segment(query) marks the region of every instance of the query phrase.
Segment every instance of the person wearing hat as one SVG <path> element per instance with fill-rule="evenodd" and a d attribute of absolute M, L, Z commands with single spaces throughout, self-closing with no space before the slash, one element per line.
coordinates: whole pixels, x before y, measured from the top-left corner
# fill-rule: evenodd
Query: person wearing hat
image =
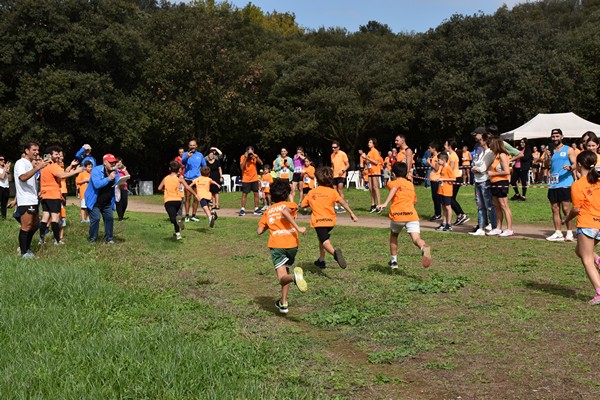
<path fill-rule="evenodd" d="M 115 186 L 118 176 L 116 167 L 118 160 L 113 154 L 106 154 L 103 158 L 103 164 L 95 167 L 92 170 L 88 187 L 85 193 L 85 202 L 89 212 L 90 225 L 89 230 L 89 241 L 92 243 L 96 242 L 98 236 L 100 217 L 102 216 L 104 223 L 104 241 L 110 244 L 114 243 L 113 230 L 114 221 L 113 210 L 115 207 Z"/>

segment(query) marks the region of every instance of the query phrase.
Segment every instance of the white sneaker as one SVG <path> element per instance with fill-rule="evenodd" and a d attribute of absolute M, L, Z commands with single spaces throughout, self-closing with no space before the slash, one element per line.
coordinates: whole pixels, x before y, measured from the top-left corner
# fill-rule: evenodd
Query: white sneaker
<path fill-rule="evenodd" d="M 181 240 L 182 238 L 181 234 L 180 232 L 176 232 L 174 235 L 175 239 L 177 240 Z"/>
<path fill-rule="evenodd" d="M 514 232 L 511 230 L 505 230 L 500 233 L 499 236 L 502 237 L 509 237 L 514 235 Z"/>
<path fill-rule="evenodd" d="M 564 239 L 564 240 L 568 242 L 573 242 L 574 240 L 574 236 L 572 232 L 570 231 L 568 232 L 567 233 Z"/>
<path fill-rule="evenodd" d="M 555 233 L 550 236 L 546 238 L 546 240 L 551 241 L 562 242 L 566 240 L 562 234 L 562 233 L 555 232 Z"/>
<path fill-rule="evenodd" d="M 501 234 L 502 232 L 501 230 L 496 228 L 497 229 L 493 229 L 485 234 L 488 236 L 497 236 Z"/>
<path fill-rule="evenodd" d="M 485 227 L 485 231 L 488 232 L 492 230 L 492 228 L 491 224 L 489 224 Z"/>
<path fill-rule="evenodd" d="M 477 229 L 477 231 L 473 232 L 467 232 L 471 235 L 476 236 L 485 236 L 485 231 L 481 229 Z"/>

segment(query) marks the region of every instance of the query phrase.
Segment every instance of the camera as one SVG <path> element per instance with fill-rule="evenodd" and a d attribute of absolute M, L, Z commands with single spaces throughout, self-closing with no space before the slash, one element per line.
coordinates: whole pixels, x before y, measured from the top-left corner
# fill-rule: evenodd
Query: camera
<path fill-rule="evenodd" d="M 50 154 L 44 154 L 43 157 L 43 161 L 46 162 L 50 161 Z"/>

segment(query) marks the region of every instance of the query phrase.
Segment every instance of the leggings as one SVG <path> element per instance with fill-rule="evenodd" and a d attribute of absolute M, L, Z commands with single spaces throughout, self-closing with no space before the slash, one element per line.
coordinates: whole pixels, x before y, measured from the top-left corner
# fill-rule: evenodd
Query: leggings
<path fill-rule="evenodd" d="M 441 206 L 441 202 L 439 194 L 438 195 L 439 182 L 435 181 L 430 181 L 431 189 L 431 194 L 434 207 L 434 215 L 437 216 L 441 216 L 442 214 Z"/>
<path fill-rule="evenodd" d="M 125 212 L 127 208 L 128 204 L 128 190 L 121 188 L 120 189 L 121 198 L 119 202 L 116 202 L 116 209 L 118 217 L 118 220 L 123 220 Z"/>
<path fill-rule="evenodd" d="M 463 215 L 464 213 L 463 209 L 462 208 L 456 199 L 459 190 L 463 181 L 462 177 L 457 177 L 454 185 L 453 186 L 453 190 L 451 202 L 451 207 L 455 214 L 459 215 Z"/>
<path fill-rule="evenodd" d="M 519 190 L 517 186 L 517 183 L 520 179 L 523 193 L 523 197 L 526 197 L 528 182 L 528 174 L 529 170 L 520 168 L 513 168 L 513 172 L 511 177 L 511 181 L 510 183 L 514 190 L 517 196 L 519 194 Z"/>
<path fill-rule="evenodd" d="M 7 213 L 7 206 L 9 198 L 9 188 L 0 187 L 0 203 L 1 215 L 2 219 L 6 219 Z"/>
<path fill-rule="evenodd" d="M 179 211 L 181 207 L 181 201 L 169 201 L 164 203 L 164 206 L 167 212 L 170 221 L 173 225 L 176 233 L 180 231 L 179 225 L 177 221 L 177 216 Z"/>

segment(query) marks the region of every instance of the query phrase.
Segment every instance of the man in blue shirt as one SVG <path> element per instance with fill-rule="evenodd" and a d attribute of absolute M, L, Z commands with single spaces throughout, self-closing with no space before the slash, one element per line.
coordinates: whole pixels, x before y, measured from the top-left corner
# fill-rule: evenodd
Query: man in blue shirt
<path fill-rule="evenodd" d="M 90 161 L 91 162 L 93 167 L 96 167 L 96 162 L 95 158 L 91 155 L 92 147 L 88 144 L 84 144 L 81 149 L 77 152 L 75 158 L 79 161 L 79 165 L 83 165 L 86 161 Z"/>
<path fill-rule="evenodd" d="M 103 158 L 103 164 L 93 168 L 91 174 L 89 184 L 84 196 L 86 205 L 89 211 L 90 224 L 89 231 L 89 241 L 92 243 L 96 242 L 98 235 L 100 219 L 102 217 L 104 224 L 104 242 L 110 244 L 114 243 L 113 231 L 114 221 L 113 211 L 115 204 L 115 185 L 117 182 L 117 176 L 116 165 L 118 161 L 114 155 L 110 154 L 106 154 Z"/>
<path fill-rule="evenodd" d="M 198 146 L 196 140 L 192 139 L 188 145 L 188 152 L 183 154 L 181 161 L 185 168 L 184 179 L 189 186 L 192 182 L 192 181 L 200 176 L 200 170 L 202 167 L 207 165 L 203 154 L 197 151 Z M 185 222 L 193 221 L 198 223 L 199 219 L 195 216 L 198 208 L 198 200 L 193 196 L 186 192 L 185 195 Z M 192 217 L 189 216 L 190 203 L 193 198 L 192 211 Z"/>

